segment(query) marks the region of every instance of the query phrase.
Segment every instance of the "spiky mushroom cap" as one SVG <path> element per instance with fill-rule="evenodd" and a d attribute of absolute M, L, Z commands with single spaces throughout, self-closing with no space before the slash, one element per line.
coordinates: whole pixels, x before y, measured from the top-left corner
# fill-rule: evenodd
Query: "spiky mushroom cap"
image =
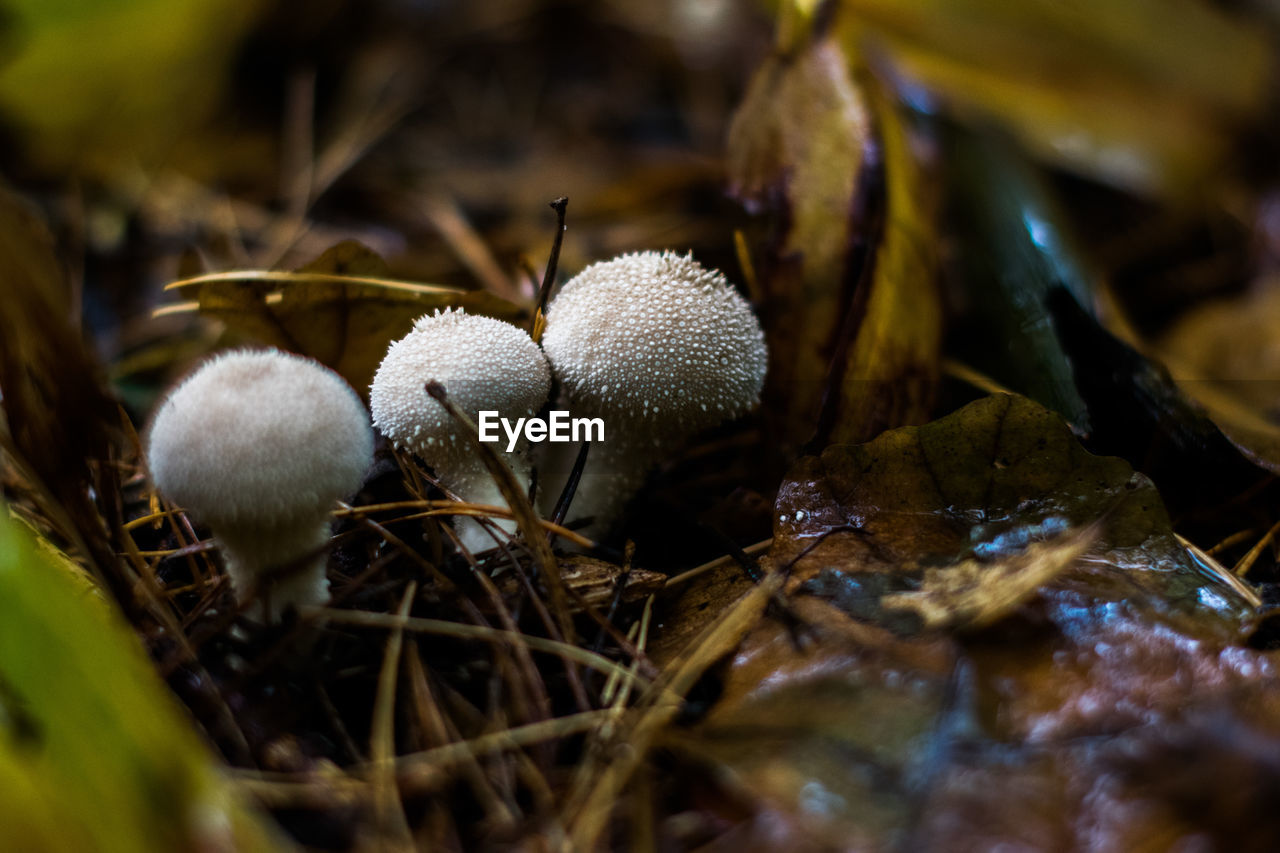
<path fill-rule="evenodd" d="M 590 266 L 564 285 L 550 305 L 542 345 L 575 413 L 605 418 L 609 426 L 617 424 L 628 431 L 648 430 L 659 443 L 666 435 L 689 435 L 746 412 L 758 403 L 768 363 L 763 332 L 751 309 L 720 272 L 702 267 L 689 255 L 650 251 L 629 254 Z"/>
<path fill-rule="evenodd" d="M 256 576 L 302 558 L 328 540 L 327 520 L 334 502 L 357 492 L 372 458 L 373 438 L 368 415 L 359 397 L 339 375 L 310 359 L 276 350 L 247 350 L 224 353 L 204 363 L 177 386 L 159 406 L 147 434 L 147 459 L 152 478 L 159 490 L 211 528 L 223 546 L 233 583 L 243 597 Z M 317 563 L 300 589 L 283 594 L 279 603 L 317 603 L 327 598 L 322 561 Z"/>
<path fill-rule="evenodd" d="M 428 380 L 442 383 L 453 402 L 475 420 L 480 410 L 496 410 L 508 418 L 533 416 L 544 406 L 550 390 L 550 370 L 541 351 L 525 331 L 506 322 L 457 310 L 448 310 L 419 318 L 409 335 L 391 345 L 372 382 L 370 400 L 375 426 L 397 446 L 408 448 L 436 468 L 471 467 L 474 453 L 445 409 L 424 390 Z"/>

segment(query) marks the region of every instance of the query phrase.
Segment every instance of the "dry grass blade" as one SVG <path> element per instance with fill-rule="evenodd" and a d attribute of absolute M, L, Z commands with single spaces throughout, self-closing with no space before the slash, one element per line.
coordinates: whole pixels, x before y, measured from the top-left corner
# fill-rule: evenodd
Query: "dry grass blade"
<path fill-rule="evenodd" d="M 1273 540 L 1280 531 L 1280 522 L 1276 522 L 1236 565 L 1231 571 L 1231 575 L 1238 579 L 1244 577 L 1265 549 Z"/>
<path fill-rule="evenodd" d="M 407 792 L 432 784 L 436 778 L 455 764 L 489 754 L 498 753 L 584 732 L 598 725 L 613 713 L 609 708 L 578 713 L 480 736 L 472 739 L 402 756 L 396 759 L 397 774 L 401 787 Z"/>
<path fill-rule="evenodd" d="M 737 559 L 736 555 L 726 555 L 669 578 L 664 587 L 669 588 L 682 584 L 702 575 L 733 564 Z M 743 548 L 744 555 L 751 556 L 762 553 L 769 549 L 773 543 L 773 539 L 766 539 Z"/>
<path fill-rule="evenodd" d="M 387 520 L 383 524 L 389 524 L 429 517 L 457 515 L 515 520 L 515 514 L 506 507 L 449 500 L 410 500 L 354 507 L 346 506 L 334 513 L 336 517 L 362 518 L 371 513 L 395 509 L 420 509 L 424 512 Z M 577 532 L 545 519 L 538 519 L 538 524 L 547 532 L 585 548 L 594 548 L 597 543 Z"/>
<path fill-rule="evenodd" d="M 968 559 L 954 565 L 926 570 L 919 589 L 885 596 L 881 603 L 886 609 L 911 612 L 917 615 L 926 628 L 978 629 L 995 623 L 1018 607 L 1044 585 L 1065 571 L 1098 540 L 1102 525 L 1095 523 L 1048 541 L 1032 543 L 1021 553 L 992 564 L 975 559 Z"/>
<path fill-rule="evenodd" d="M 572 850 L 594 850 L 619 797 L 661 730 L 675 717 L 682 705 L 682 698 L 712 664 L 730 651 L 757 622 L 772 598 L 781 588 L 784 578 L 781 572 L 770 572 L 760 583 L 726 610 L 668 665 L 661 680 L 648 687 L 640 702 L 641 709 L 632 726 L 620 732 L 620 742 L 625 748 L 617 752 L 609 763 L 593 769 L 590 790 L 570 797 L 563 812 L 570 834 Z"/>
<path fill-rule="evenodd" d="M 1258 608 L 1262 606 L 1262 599 L 1254 589 L 1234 574 L 1209 553 L 1204 551 L 1180 535 L 1175 533 L 1174 535 L 1178 543 L 1184 547 L 1196 565 L 1204 574 L 1230 588 L 1251 607 Z"/>
<path fill-rule="evenodd" d="M 395 752 L 395 704 L 397 676 L 403 642 L 403 628 L 395 628 L 387 640 L 382 668 L 379 675 L 370 736 L 371 776 L 376 826 L 384 841 L 408 848 L 412 846 L 412 834 L 405 817 L 395 780 L 394 764 Z M 416 583 L 410 582 L 397 612 L 401 620 L 407 616 L 417 590 Z"/>
<path fill-rule="evenodd" d="M 463 288 L 427 284 L 379 277 L 359 276 L 314 272 L 292 272 L 291 271 L 261 270 L 240 270 L 211 273 L 171 282 L 165 286 L 164 291 L 180 290 L 199 287 L 207 284 L 223 282 L 298 284 L 366 285 L 400 293 L 431 295 L 467 292 Z"/>
<path fill-rule="evenodd" d="M 300 609 L 302 615 L 309 618 L 358 627 L 389 629 L 401 629 L 412 632 L 448 636 L 461 639 L 474 639 L 497 644 L 525 644 L 532 650 L 554 655 L 601 672 L 606 675 L 617 673 L 623 677 L 632 677 L 626 667 L 588 650 L 556 640 L 477 625 L 469 625 L 441 620 L 359 611 L 338 610 L 322 607 L 305 607 Z M 649 684 L 648 680 L 637 674 L 635 678 L 645 686 Z"/>
<path fill-rule="evenodd" d="M 408 677 L 413 698 L 413 704 L 419 732 L 427 738 L 427 745 L 446 746 L 459 739 L 456 729 L 441 708 L 430 683 L 416 645 L 410 644 L 407 650 Z M 474 754 L 468 751 L 461 756 L 460 770 L 486 814 L 486 821 L 499 828 L 515 826 L 520 814 L 518 807 L 505 801 L 499 795 Z"/>
<path fill-rule="evenodd" d="M 449 399 L 446 389 L 437 382 L 427 382 L 426 391 L 442 405 L 462 428 L 474 452 L 478 454 L 511 510 L 547 588 L 552 611 L 564 643 L 573 644 L 576 638 L 566 591 L 556 560 L 545 537 L 539 534 L 539 517 L 531 502 L 508 465 L 499 457 L 493 446 L 481 441 L 475 423 Z M 591 706 L 574 666 L 567 664 L 566 672 L 579 707 L 584 710 Z"/>
<path fill-rule="evenodd" d="M 477 233 L 456 201 L 451 197 L 442 193 L 433 193 L 417 201 L 422 215 L 441 236 L 471 273 L 488 291 L 512 302 L 521 302 L 526 298 L 519 288 L 505 272 L 482 237 Z"/>

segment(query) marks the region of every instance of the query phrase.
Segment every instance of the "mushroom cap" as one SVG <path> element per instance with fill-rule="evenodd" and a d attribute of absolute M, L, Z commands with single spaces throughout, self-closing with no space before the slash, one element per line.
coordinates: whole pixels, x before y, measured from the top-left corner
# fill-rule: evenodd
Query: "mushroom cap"
<path fill-rule="evenodd" d="M 358 395 L 339 375 L 311 359 L 277 350 L 243 350 L 223 353 L 202 364 L 171 392 L 157 410 L 147 435 L 147 457 L 153 480 L 161 491 L 215 529 L 239 525 L 262 529 L 326 517 L 334 502 L 357 491 L 372 460 L 373 440 L 368 414 Z"/>
<path fill-rule="evenodd" d="M 610 425 L 622 420 L 624 430 L 649 430 L 656 441 L 669 434 L 690 434 L 746 412 L 758 403 L 768 364 L 763 332 L 748 303 L 731 287 L 721 272 L 702 267 L 689 255 L 651 251 L 629 254 L 593 264 L 565 284 L 549 306 L 542 344 L 574 412 L 605 418 Z"/>
<path fill-rule="evenodd" d="M 452 401 L 475 421 L 480 410 L 497 410 L 502 417 L 528 417 L 536 414 L 549 398 L 550 369 L 541 350 L 524 330 L 503 321 L 452 309 L 419 318 L 407 336 L 391 345 L 372 382 L 370 400 L 375 426 L 397 446 L 407 447 L 434 467 L 455 467 L 459 461 L 473 458 L 471 446 L 464 440 L 447 411 L 425 391 L 427 381 L 441 382 Z"/>

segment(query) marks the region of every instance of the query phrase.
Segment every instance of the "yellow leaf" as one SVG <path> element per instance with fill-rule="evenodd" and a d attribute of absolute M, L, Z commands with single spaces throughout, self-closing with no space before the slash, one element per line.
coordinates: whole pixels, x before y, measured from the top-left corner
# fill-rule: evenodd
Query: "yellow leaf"
<path fill-rule="evenodd" d="M 1187 190 L 1226 154 L 1231 126 L 1258 113 L 1264 106 L 1274 62 L 1265 31 L 1200 0 L 1078 0 L 1069 4 L 1047 0 L 846 0 L 840 5 L 836 26 L 847 49 L 859 55 L 886 55 L 910 84 L 923 84 L 963 118 L 994 118 L 1006 125 L 1039 155 L 1135 190 Z"/>
<path fill-rule="evenodd" d="M 761 268 L 765 318 L 770 338 L 769 410 L 785 419 L 784 431 L 792 443 L 865 440 L 883 429 L 925 418 L 940 344 L 940 309 L 935 284 L 933 197 L 915 161 L 909 136 L 895 108 L 857 82 L 838 43 L 815 36 L 771 57 L 757 73 L 730 129 L 729 170 L 733 190 L 751 211 L 770 214 L 775 224 Z"/>
<path fill-rule="evenodd" d="M 392 280 L 385 277 L 386 265 L 375 253 L 355 241 L 343 241 L 296 272 L 253 270 L 210 274 L 175 282 L 166 287 L 195 300 L 160 309 L 159 313 L 199 312 L 224 320 L 231 329 L 253 341 L 309 356 L 334 369 L 362 394 L 366 391 L 390 343 L 408 334 L 414 319 L 437 310 L 459 307 L 473 313 L 518 321 L 523 310 L 486 292 Z"/>

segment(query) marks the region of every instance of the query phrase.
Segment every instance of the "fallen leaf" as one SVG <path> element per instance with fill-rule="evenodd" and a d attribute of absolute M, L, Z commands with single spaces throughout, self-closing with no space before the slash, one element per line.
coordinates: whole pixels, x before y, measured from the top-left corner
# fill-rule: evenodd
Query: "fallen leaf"
<path fill-rule="evenodd" d="M 167 288 L 195 301 L 159 309 L 162 314 L 194 311 L 222 319 L 236 332 L 254 342 L 306 355 L 334 369 L 364 395 L 390 343 L 406 335 L 418 317 L 451 307 L 514 321 L 524 316 L 521 308 L 484 292 L 386 279 L 386 264 L 374 252 L 354 241 L 343 241 L 295 272 L 243 271 L 210 274 L 172 283 Z"/>
<path fill-rule="evenodd" d="M 1177 542 L 1152 484 L 1121 460 L 1085 453 L 1060 417 L 1025 399 L 1003 395 L 980 400 L 932 424 L 893 430 L 862 446 L 837 446 L 797 464 L 779 494 L 771 562 L 791 574 L 785 599 L 747 635 L 719 674 L 720 697 L 693 728 L 670 732 L 667 743 L 732 799 L 707 806 L 767 834 L 764 846 L 741 838 L 743 849 L 988 849 L 1005 842 L 1041 849 L 1135 849 L 1155 839 L 1165 847 L 1207 838 L 1231 849 L 1258 849 L 1280 829 L 1273 821 L 1240 821 L 1232 786 L 1241 776 L 1275 789 L 1275 749 L 1248 752 L 1242 743 L 1271 744 L 1280 734 L 1280 695 L 1273 656 L 1241 645 L 1254 608 L 1234 587 L 1197 565 Z M 1192 744 L 1213 776 L 1175 782 L 1169 774 Z"/>
<path fill-rule="evenodd" d="M 771 351 L 766 408 L 783 421 L 782 430 L 791 443 L 863 440 L 885 428 L 923 419 L 928 409 L 940 341 L 940 312 L 935 285 L 933 201 L 898 108 L 864 87 L 838 44 L 818 32 L 781 49 L 758 70 L 731 126 L 728 155 L 731 190 L 753 213 L 767 214 L 774 229 L 761 253 L 762 316 L 766 322 Z"/>
<path fill-rule="evenodd" d="M 107 460 L 118 418 L 117 407 L 107 394 L 101 368 L 72 319 L 70 291 L 51 237 L 41 221 L 14 195 L 0 190 L 0 279 L 5 282 L 5 295 L 0 300 L 0 398 L 7 426 L 0 439 L 39 498 L 45 517 L 59 525 L 59 533 L 77 545 L 81 557 L 104 568 L 113 560 L 100 517 L 89 496 L 95 477 L 111 473 L 96 464 Z M 98 483 L 99 493 L 109 493 L 117 486 Z"/>
<path fill-rule="evenodd" d="M 1201 305 L 1183 317 L 1155 343 L 1155 352 L 1160 356 L 1183 391 L 1201 405 L 1222 432 L 1254 462 L 1275 473 L 1280 473 L 1280 348 L 1274 331 L 1280 327 L 1280 281 L 1261 281 L 1246 295 Z"/>

